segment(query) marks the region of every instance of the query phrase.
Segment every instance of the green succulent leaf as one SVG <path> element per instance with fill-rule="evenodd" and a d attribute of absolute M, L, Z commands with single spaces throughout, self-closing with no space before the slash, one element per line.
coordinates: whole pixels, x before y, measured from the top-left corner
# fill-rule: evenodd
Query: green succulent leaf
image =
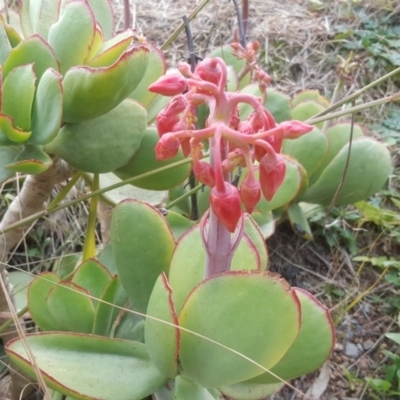
<path fill-rule="evenodd" d="M 168 104 L 171 98 L 167 96 L 157 95 L 156 95 L 151 102 L 146 108 L 147 108 L 148 118 L 148 124 L 154 123 L 155 119 L 160 111 Z"/>
<path fill-rule="evenodd" d="M 186 232 L 191 228 L 194 226 L 195 222 L 174 211 L 172 211 L 168 210 L 168 212 L 166 216 L 166 218 L 172 230 L 175 240 L 177 240 Z"/>
<path fill-rule="evenodd" d="M 306 240 L 312 240 L 313 236 L 306 216 L 301 207 L 298 203 L 291 203 L 288 208 L 287 211 L 288 218 L 293 229 L 295 233 Z"/>
<path fill-rule="evenodd" d="M 201 239 L 200 226 L 196 225 L 181 236 L 175 248 L 170 265 L 168 280 L 173 292 L 173 297 L 175 310 L 179 314 L 188 296 L 195 286 L 203 280 L 206 260 L 206 253 Z M 245 233 L 232 259 L 231 270 L 260 270 L 260 257 L 254 244 L 246 233 Z"/>
<path fill-rule="evenodd" d="M 8 24 L 3 15 L 0 15 L 0 23 L 5 31 L 8 42 L 11 46 L 11 48 L 13 48 L 19 44 L 21 40 L 22 40 L 20 35 L 17 31 L 12 25 Z M 5 61 L 0 58 L 0 64 L 1 64 Z M 3 41 L 1 39 L 0 43 L 4 44 L 3 43 Z M 1 35 L 3 38 L 2 34 Z"/>
<path fill-rule="evenodd" d="M 27 297 L 28 287 L 35 276 L 31 274 L 23 271 L 13 271 L 9 273 L 8 277 L 13 287 L 14 298 L 16 305 L 16 311 L 18 312 L 27 306 Z"/>
<path fill-rule="evenodd" d="M 64 121 L 73 123 L 98 117 L 110 111 L 123 101 L 138 85 L 144 74 L 148 64 L 148 49 L 142 46 L 140 47 L 134 47 L 128 50 L 112 65 L 108 67 L 94 68 L 83 66 L 74 67 L 68 70 L 63 80 L 64 98 L 64 110 L 63 117 Z"/>
<path fill-rule="evenodd" d="M 27 132 L 13 126 L 13 119 L 7 115 L 0 114 L 0 145 L 6 146 L 15 145 L 22 143 L 28 140 L 31 135 L 30 131 Z"/>
<path fill-rule="evenodd" d="M 288 351 L 283 357 L 271 370 L 277 376 L 286 381 L 302 376 L 315 370 L 323 364 L 332 352 L 335 340 L 335 335 L 334 326 L 327 308 L 320 303 L 317 299 L 305 290 L 298 288 L 293 288 L 300 301 L 301 307 L 301 327 L 298 336 Z M 249 381 L 252 383 L 272 384 L 281 382 L 280 380 L 268 373 L 266 373 Z"/>
<path fill-rule="evenodd" d="M 97 118 L 73 124 L 69 123 L 63 126 L 54 140 L 46 145 L 45 149 L 47 153 L 58 155 L 75 168 L 85 172 L 98 173 L 106 173 L 114 170 L 126 164 L 135 152 L 139 149 L 146 127 L 146 113 L 143 107 L 133 100 L 127 99 L 108 113 Z"/>
<path fill-rule="evenodd" d="M 71 282 L 65 281 L 60 283 L 51 289 L 46 300 L 46 303 L 50 314 L 57 325 L 57 330 L 64 331 L 70 331 L 84 333 L 91 333 L 94 321 L 95 311 L 92 300 L 91 300 L 89 291 Z"/>
<path fill-rule="evenodd" d="M 47 170 L 53 163 L 53 161 L 40 147 L 36 146 L 28 145 L 30 146 L 23 146 L 22 150 L 12 162 L 6 166 L 7 169 L 14 172 L 19 172 L 32 175 L 36 175 L 41 173 Z"/>
<path fill-rule="evenodd" d="M 314 128 L 312 131 L 293 140 L 286 139 L 283 143 L 282 150 L 283 153 L 296 159 L 305 169 L 309 177 L 312 177 L 312 175 L 324 161 L 327 155 L 330 146 L 328 138 L 326 134 L 317 128 Z"/>
<path fill-rule="evenodd" d="M 281 383 L 271 384 L 260 384 L 243 382 L 229 386 L 225 386 L 219 389 L 223 395 L 228 397 L 233 400 L 255 400 L 266 399 L 270 396 L 279 391 L 285 385 Z"/>
<path fill-rule="evenodd" d="M 353 141 L 349 162 L 344 181 L 339 194 L 335 200 L 337 206 L 351 204 L 367 198 L 375 193 L 383 186 L 392 170 L 392 164 L 389 151 L 385 145 L 371 138 L 366 137 L 362 137 Z M 300 196 L 300 200 L 305 202 L 326 205 L 331 203 L 340 184 L 348 156 L 349 148 L 346 144 L 325 169 L 317 181 L 311 186 Z"/>
<path fill-rule="evenodd" d="M 249 238 L 255 246 L 260 259 L 260 270 L 266 270 L 268 263 L 268 254 L 267 249 L 263 235 L 263 234 L 260 228 L 253 218 L 249 215 L 245 213 L 245 231 Z"/>
<path fill-rule="evenodd" d="M 122 180 L 128 179 L 164 166 L 172 164 L 176 162 L 184 159 L 181 149 L 177 156 L 165 161 L 160 161 L 156 160 L 156 155 L 154 149 L 159 138 L 157 131 L 154 127 L 148 127 L 145 133 L 138 152 L 121 168 L 112 172 Z M 146 178 L 142 178 L 135 181 L 132 185 L 149 190 L 167 190 L 180 184 L 186 179 L 190 172 L 190 163 L 152 175 Z"/>
<path fill-rule="evenodd" d="M 71 280 L 71 282 L 87 290 L 94 299 L 91 300 L 96 308 L 98 301 L 95 299 L 99 299 L 102 295 L 107 286 L 111 282 L 112 277 L 108 270 L 98 261 L 94 259 L 88 259 L 78 266 Z"/>
<path fill-rule="evenodd" d="M 310 182 L 312 184 L 316 182 L 319 178 L 325 169 L 334 158 L 345 145 L 349 143 L 351 135 L 352 128 L 350 123 L 339 123 L 341 124 L 336 124 L 328 129 L 327 129 L 326 133 L 329 143 L 328 151 L 323 158 L 318 168 L 311 177 Z M 364 136 L 362 128 L 357 124 L 353 126 L 353 140 Z"/>
<path fill-rule="evenodd" d="M 167 378 L 161 375 L 150 360 L 144 344 L 132 341 L 127 341 L 97 336 L 72 333 L 44 333 L 33 335 L 27 335 L 26 339 L 48 386 L 57 391 L 78 400 L 138 400 L 146 397 L 161 388 L 167 382 Z M 12 362 L 34 379 L 35 373 L 22 340 L 16 339 L 7 344 L 6 350 Z M 95 384 L 88 383 L 87 372 L 96 377 Z"/>
<path fill-rule="evenodd" d="M 57 323 L 49 311 L 46 302 L 48 296 L 50 292 L 56 285 L 60 281 L 57 275 L 51 272 L 44 272 L 34 279 L 31 283 L 28 289 L 28 302 L 30 314 L 38 327 L 47 331 L 57 330 Z"/>
<path fill-rule="evenodd" d="M 126 303 L 128 299 L 126 292 L 123 288 L 119 276 L 114 276 L 110 281 L 101 296 L 96 309 L 95 315 L 95 319 L 92 333 L 99 335 L 109 336 L 111 331 L 113 322 L 121 312 L 120 307 L 123 307 Z"/>
<path fill-rule="evenodd" d="M 192 381 L 188 380 L 181 376 L 177 376 L 175 380 L 175 395 L 174 399 L 177 400 L 215 400 L 215 398 L 210 392 L 210 391 Z"/>
<path fill-rule="evenodd" d="M 12 70 L 3 81 L 2 92 L 2 96 L 1 113 L 7 115 L 13 119 L 13 127 L 21 130 L 27 132 L 31 131 L 31 113 L 35 92 L 36 75 L 33 68 L 33 64 L 25 64 L 17 67 Z M 9 137 L 9 139 L 14 141 L 15 138 Z"/>
<path fill-rule="evenodd" d="M 62 90 L 61 75 L 53 69 L 47 69 L 39 82 L 35 95 L 32 111 L 32 124 L 31 126 L 32 134 L 26 143 L 31 144 L 45 145 L 55 138 L 60 129 L 62 121 L 62 103 L 63 97 Z"/>
<path fill-rule="evenodd" d="M 34 72 L 38 81 L 49 67 L 58 72 L 59 70 L 59 64 L 55 57 L 53 50 L 43 38 L 37 34 L 36 34 L 20 42 L 16 47 L 12 49 L 8 57 L 5 61 L 3 67 L 3 78 L 5 79 L 14 68 L 27 64 L 32 64 Z"/>
<path fill-rule="evenodd" d="M 268 204 L 264 203 L 265 204 L 258 204 L 257 209 L 255 209 L 251 215 L 254 220 L 257 224 L 260 229 L 263 236 L 265 240 L 272 236 L 275 231 L 275 220 L 271 210 L 269 210 Z"/>
<path fill-rule="evenodd" d="M 293 108 L 302 103 L 310 101 L 318 104 L 324 107 L 324 108 L 328 108 L 330 104 L 328 99 L 324 98 L 326 97 L 321 96 L 318 90 L 306 90 L 297 94 L 294 97 L 291 102 Z"/>
<path fill-rule="evenodd" d="M 295 120 L 304 121 L 308 120 L 315 115 L 323 111 L 327 108 L 315 102 L 311 101 L 304 101 L 292 108 L 291 119 Z M 322 129 L 324 123 L 322 122 L 315 125 L 320 129 Z"/>
<path fill-rule="evenodd" d="M 146 318 L 145 329 L 145 342 L 151 359 L 162 374 L 170 378 L 174 378 L 178 372 L 178 364 L 179 342 L 180 334 L 179 329 L 169 324 L 178 325 L 178 318 L 175 311 L 172 296 L 172 291 L 168 283 L 166 276 L 163 272 L 157 280 L 149 300 L 147 311 L 147 316 L 158 319 Z M 167 324 L 161 322 L 163 321 L 167 322 Z"/>
<path fill-rule="evenodd" d="M 102 198 L 108 203 L 114 206 L 127 198 L 131 198 L 144 201 L 156 207 L 161 206 L 166 201 L 167 195 L 167 191 L 154 191 L 143 189 L 133 186 L 129 184 L 115 188 L 102 194 Z M 121 182 L 121 180 L 113 173 L 99 174 L 99 188 L 102 189 Z M 88 179 L 92 180 L 92 174 L 88 175 Z"/>
<path fill-rule="evenodd" d="M 153 93 L 148 90 L 149 85 L 156 81 L 160 77 L 166 72 L 166 63 L 165 58 L 160 50 L 156 47 L 152 45 L 149 45 L 149 61 L 148 66 L 144 75 L 142 79 L 136 88 L 129 96 L 129 97 L 134 99 L 141 103 L 146 109 L 158 94 Z"/>
<path fill-rule="evenodd" d="M 21 23 L 23 32 L 26 37 L 30 36 L 35 33 L 40 34 L 43 38 L 47 40 L 50 27 L 55 23 L 56 23 L 59 17 L 60 6 L 63 0 L 30 0 L 23 2 L 20 13 L 21 15 Z"/>
<path fill-rule="evenodd" d="M 12 48 L 10 43 L 4 26 L 2 22 L 2 20 L 0 20 L 0 65 L 3 65 L 4 62 L 7 58 Z M 1 14 L 0 18 L 2 18 Z"/>
<path fill-rule="evenodd" d="M 48 41 L 60 63 L 60 70 L 63 75 L 73 66 L 84 64 L 94 40 L 96 22 L 92 11 L 89 5 L 86 1 L 73 1 L 67 3 L 61 12 L 59 20 L 51 26 L 48 36 Z"/>
<path fill-rule="evenodd" d="M 108 41 L 104 42 L 100 47 L 97 52 L 96 56 L 90 59 L 86 63 L 86 65 L 96 68 L 101 67 L 108 67 L 115 63 L 120 56 L 124 53 L 127 48 L 132 42 L 135 36 L 133 31 L 127 30 L 114 37 Z"/>
<path fill-rule="evenodd" d="M 297 337 L 300 326 L 300 308 L 299 301 L 294 291 L 290 289 L 286 282 L 274 275 L 264 272 L 230 271 L 210 278 L 197 285 L 186 301 L 179 316 L 179 325 L 185 329 L 181 331 L 180 352 L 179 356 L 182 369 L 182 375 L 207 388 L 212 388 L 230 385 L 255 377 L 263 373 L 263 369 L 240 356 L 204 338 L 208 338 L 225 346 L 269 369 L 275 365 L 289 349 Z M 192 335 L 186 329 L 203 336 Z"/>
<path fill-rule="evenodd" d="M 103 34 L 104 40 L 109 40 L 112 36 L 114 32 L 114 18 L 112 5 L 110 0 L 87 0 L 94 14 L 96 22 L 98 23 L 101 28 Z"/>
<path fill-rule="evenodd" d="M 114 257 L 122 283 L 130 298 L 134 309 L 145 314 L 152 289 L 159 275 L 168 270 L 175 244 L 171 229 L 165 219 L 159 211 L 148 204 L 137 200 L 125 200 L 114 209 L 111 226 L 111 240 Z"/>
<path fill-rule="evenodd" d="M 15 173 L 6 168 L 7 165 L 13 162 L 13 161 L 19 153 L 20 149 L 16 147 L 6 147 L 0 146 L 0 184 L 2 183 L 9 178 Z"/>

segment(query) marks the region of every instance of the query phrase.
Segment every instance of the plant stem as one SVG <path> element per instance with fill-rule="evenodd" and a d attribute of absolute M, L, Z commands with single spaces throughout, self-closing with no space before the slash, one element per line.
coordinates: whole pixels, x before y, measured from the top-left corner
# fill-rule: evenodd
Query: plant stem
<path fill-rule="evenodd" d="M 317 114 L 317 115 L 303 122 L 310 124 L 316 124 L 333 118 L 337 118 L 346 115 L 380 105 L 394 101 L 398 101 L 400 98 L 400 92 L 398 92 L 393 95 L 389 96 L 373 101 L 359 105 L 354 107 L 350 107 L 346 109 L 340 111 L 327 114 L 327 116 L 325 112 Z M 323 116 L 318 116 L 323 114 Z"/>
<path fill-rule="evenodd" d="M 400 66 L 394 70 L 380 78 L 369 84 L 360 89 L 354 93 L 341 100 L 336 103 L 332 104 L 331 106 L 317 114 L 313 118 L 321 117 L 343 105 L 350 102 L 358 97 L 363 93 L 376 86 L 380 84 L 386 80 L 400 73 Z M 324 121 L 326 120 L 321 120 Z"/>

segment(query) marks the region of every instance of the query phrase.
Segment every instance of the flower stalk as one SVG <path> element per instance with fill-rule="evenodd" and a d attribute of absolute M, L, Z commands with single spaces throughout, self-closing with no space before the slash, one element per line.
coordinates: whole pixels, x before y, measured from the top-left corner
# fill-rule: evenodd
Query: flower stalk
<path fill-rule="evenodd" d="M 164 160 L 174 157 L 181 147 L 186 156 L 191 155 L 193 162 L 193 172 L 198 181 L 211 188 L 209 213 L 201 221 L 203 241 L 207 255 L 205 278 L 229 270 L 233 254 L 243 234 L 243 207 L 249 214 L 253 211 L 261 197 L 261 192 L 267 200 L 271 200 L 284 180 L 286 169 L 284 158 L 279 154 L 283 139 L 294 139 L 312 130 L 313 126 L 297 121 L 288 121 L 277 125 L 274 118 L 264 106 L 261 99 L 251 94 L 226 92 L 227 76 L 227 67 L 221 58 L 207 59 L 198 64 L 193 72 L 187 63 L 179 63 L 180 75 L 175 74 L 162 77 L 150 86 L 149 90 L 156 93 L 173 96 L 170 102 L 157 118 L 157 127 L 160 138 L 155 148 L 157 160 Z M 196 129 L 196 107 L 202 104 L 206 104 L 210 112 L 204 128 Z M 237 167 L 246 167 L 246 175 L 238 187 L 232 183 L 232 174 Z M 245 121 L 240 119 L 239 106 L 241 102 L 250 105 L 254 110 Z M 203 161 L 203 149 L 208 141 L 209 163 Z"/>

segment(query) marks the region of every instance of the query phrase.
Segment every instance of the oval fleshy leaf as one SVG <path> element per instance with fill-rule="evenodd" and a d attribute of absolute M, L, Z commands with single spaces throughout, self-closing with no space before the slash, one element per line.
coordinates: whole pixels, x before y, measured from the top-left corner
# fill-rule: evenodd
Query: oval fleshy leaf
<path fill-rule="evenodd" d="M 62 120 L 62 113 L 63 107 L 62 103 L 63 97 L 62 92 L 61 75 L 53 69 L 47 69 L 39 83 L 35 95 L 32 111 L 32 124 L 31 126 L 32 134 L 27 143 L 42 145 L 46 144 L 55 138 L 60 129 Z"/>
<path fill-rule="evenodd" d="M 194 382 L 186 379 L 181 376 L 177 376 L 175 380 L 175 390 L 174 399 L 177 400 L 215 400 L 215 397 L 205 388 L 198 385 Z"/>
<path fill-rule="evenodd" d="M 114 32 L 114 18 L 112 5 L 109 0 L 88 0 L 95 17 L 96 22 L 98 23 L 101 28 L 105 40 L 109 40 L 112 36 Z"/>
<path fill-rule="evenodd" d="M 267 270 L 268 260 L 268 254 L 267 249 L 264 238 L 262 232 L 260 228 L 253 218 L 249 215 L 245 213 L 245 231 L 249 238 L 255 246 L 260 259 L 260 270 Z"/>
<path fill-rule="evenodd" d="M 88 259 L 78 266 L 71 280 L 71 282 L 87 290 L 90 294 L 92 296 L 97 299 L 101 297 L 105 289 L 112 279 L 111 275 L 105 267 L 98 261 L 94 259 Z M 95 299 L 91 299 L 91 300 L 96 308 L 98 303 Z"/>
<path fill-rule="evenodd" d="M 285 385 L 280 383 L 274 384 L 260 384 L 243 382 L 229 386 L 226 386 L 219 389 L 223 395 L 227 396 L 230 400 L 254 400 L 267 399 L 275 393 L 276 393 Z"/>
<path fill-rule="evenodd" d="M 83 64 L 89 53 L 94 39 L 96 22 L 92 10 L 86 1 L 72 1 L 67 3 L 65 7 L 62 11 L 59 20 L 51 26 L 48 36 L 48 42 L 54 51 L 56 57 L 60 63 L 60 70 L 63 75 L 72 67 Z"/>
<path fill-rule="evenodd" d="M 170 324 L 178 325 L 178 319 L 174 307 L 171 288 L 164 273 L 162 273 L 157 280 L 155 284 L 149 300 L 147 311 L 147 316 L 153 317 L 159 319 L 146 318 L 145 329 L 145 342 L 151 359 L 162 374 L 170 378 L 174 378 L 178 372 L 178 358 L 180 333 L 178 328 L 161 322 L 165 321 Z"/>
<path fill-rule="evenodd" d="M 30 2 L 30 12 L 29 10 L 32 26 L 32 28 L 35 33 L 39 33 L 43 38 L 47 40 L 49 31 L 51 26 L 56 23 L 59 17 L 60 7 L 62 0 L 35 0 Z"/>
<path fill-rule="evenodd" d="M 31 131 L 25 131 L 20 129 L 13 126 L 13 119 L 7 115 L 0 114 L 0 145 L 6 145 L 4 146 L 14 145 L 25 142 L 29 139 L 31 135 Z"/>
<path fill-rule="evenodd" d="M 321 96 L 318 90 L 306 90 L 296 94 L 292 100 L 292 107 L 294 107 L 302 103 L 307 101 L 311 101 L 316 103 L 319 104 L 325 108 L 328 108 L 330 104 L 328 99 L 324 98 L 326 97 Z"/>
<path fill-rule="evenodd" d="M 0 184 L 1 184 L 6 180 L 11 177 L 14 173 L 14 172 L 7 169 L 4 167 L 6 166 L 12 162 L 18 154 L 19 150 L 17 147 L 6 147 L 0 146 Z"/>
<path fill-rule="evenodd" d="M 47 170 L 53 163 L 53 161 L 48 154 L 45 153 L 40 147 L 36 146 L 24 146 L 22 150 L 15 159 L 11 163 L 6 166 L 7 169 L 14 172 L 19 172 L 28 174 L 35 175 L 39 174 Z"/>
<path fill-rule="evenodd" d="M 25 37 L 29 37 L 35 33 L 32 26 L 31 18 L 30 14 L 31 0 L 26 0 L 20 3 L 20 20 L 22 31 Z"/>
<path fill-rule="evenodd" d="M 300 305 L 295 293 L 283 279 L 269 273 L 255 273 L 230 271 L 213 277 L 199 284 L 190 295 L 183 307 L 179 317 L 179 325 L 234 350 L 267 368 L 272 368 L 288 350 L 297 337 L 300 326 Z M 214 343 L 185 331 L 181 331 L 180 358 L 183 375 L 205 387 L 211 388 L 230 385 L 262 374 L 262 369 L 236 354 Z"/>
<path fill-rule="evenodd" d="M 92 68 L 83 66 L 71 68 L 66 74 L 63 81 L 64 97 L 64 108 L 63 119 L 67 122 L 77 122 L 97 117 L 106 113 L 114 108 L 124 100 L 136 87 L 144 75 L 148 62 L 148 49 L 142 46 L 129 49 L 110 67 Z"/>
<path fill-rule="evenodd" d="M 157 161 L 154 149 L 159 138 L 155 127 L 148 127 L 144 135 L 138 152 L 122 167 L 112 172 L 122 180 L 128 179 L 164 166 L 172 164 L 176 162 L 184 159 L 181 149 L 177 156 L 165 161 Z M 132 183 L 135 186 L 149 190 L 167 190 L 180 184 L 186 179 L 190 172 L 190 163 L 165 171 L 157 173 L 145 178 L 139 179 Z"/>
<path fill-rule="evenodd" d="M 50 290 L 46 301 L 49 312 L 53 319 L 57 324 L 57 330 L 78 332 L 83 333 L 91 333 L 95 314 L 92 300 L 86 295 L 90 295 L 89 291 L 71 282 L 64 281 Z"/>
<path fill-rule="evenodd" d="M 58 155 L 75 168 L 85 172 L 98 173 L 106 173 L 114 170 L 126 164 L 133 155 L 140 147 L 146 127 L 146 113 L 143 107 L 132 100 L 128 99 L 106 114 L 100 117 L 74 124 L 65 124 L 61 129 L 55 139 L 46 145 L 45 152 Z"/>
<path fill-rule="evenodd" d="M 114 257 L 122 283 L 132 301 L 133 306 L 135 310 L 145 313 L 152 289 L 159 275 L 163 272 L 167 273 L 175 244 L 172 233 L 165 219 L 159 211 L 146 203 L 135 200 L 125 200 L 114 209 L 111 226 L 111 240 Z"/>
<path fill-rule="evenodd" d="M 161 51 L 153 45 L 149 45 L 149 63 L 145 73 L 142 79 L 136 89 L 128 96 L 134 99 L 141 103 L 146 109 L 149 105 L 157 95 L 149 91 L 148 87 L 166 72 L 166 63 L 165 58 Z"/>
<path fill-rule="evenodd" d="M 8 24 L 3 15 L 0 15 L 0 19 L 1 25 L 2 25 L 9 43 L 13 49 L 15 47 L 22 41 L 20 34 L 17 31 L 12 25 Z M 0 64 L 1 64 L 5 61 L 1 59 Z M 9 22 L 12 23 L 12 21 Z"/>
<path fill-rule="evenodd" d="M 176 311 L 179 314 L 186 299 L 195 286 L 203 280 L 206 260 L 206 255 L 201 238 L 200 229 L 199 225 L 196 225 L 181 236 L 175 248 L 172 258 L 168 277 L 169 283 L 173 291 L 173 298 Z M 260 258 L 255 249 L 254 245 L 246 234 L 234 254 L 231 265 L 231 270 L 260 270 Z"/>
<path fill-rule="evenodd" d="M 125 306 L 128 300 L 128 296 L 122 286 L 119 276 L 114 276 L 107 286 L 102 294 L 97 306 L 95 314 L 95 319 L 92 333 L 100 335 L 109 336 L 112 328 L 112 324 L 121 312 L 120 306 L 121 307 Z"/>
<path fill-rule="evenodd" d="M 324 306 L 313 296 L 303 289 L 297 288 L 293 288 L 300 301 L 301 307 L 301 327 L 298 335 L 291 347 L 283 357 L 271 370 L 275 375 L 286 381 L 302 376 L 315 370 L 323 364 L 332 352 L 335 341 L 335 335 L 334 326 L 331 318 L 328 309 Z M 263 383 L 272 384 L 280 381 L 269 373 L 266 373 L 251 380 L 251 383 Z"/>
<path fill-rule="evenodd" d="M 345 205 L 354 203 L 367 198 L 377 192 L 385 183 L 392 170 L 392 164 L 389 151 L 385 145 L 371 138 L 365 137 L 355 139 L 352 145 L 350 157 L 345 179 L 340 192 L 335 200 L 335 205 Z M 343 172 L 348 158 L 348 145 L 345 145 L 326 168 L 320 176 L 317 182 L 310 186 L 300 198 L 301 201 L 325 205 L 330 204 L 341 181 Z"/>
<path fill-rule="evenodd" d="M 127 341 L 97 336 L 72 333 L 43 333 L 34 335 L 26 335 L 27 342 L 34 355 L 36 361 L 44 376 L 45 381 L 50 388 L 78 400 L 123 400 L 142 399 L 161 388 L 167 382 L 167 378 L 161 375 L 150 360 L 144 344 L 132 341 Z M 28 356 L 22 340 L 18 339 L 8 342 L 6 350 L 11 360 L 31 377 L 35 379 L 35 373 Z M 88 384 L 88 371 L 96 380 L 95 384 Z"/>
<path fill-rule="evenodd" d="M 330 146 L 327 135 L 317 128 L 314 128 L 312 131 L 293 140 L 287 139 L 283 141 L 282 152 L 283 153 L 296 159 L 305 169 L 309 177 L 314 173 L 325 160 Z"/>
<path fill-rule="evenodd" d="M 174 235 L 175 240 L 177 240 L 186 232 L 195 225 L 195 221 L 190 220 L 179 213 L 174 211 L 168 210 L 168 212 L 166 216 L 166 218 L 171 228 Z"/>
<path fill-rule="evenodd" d="M 345 145 L 348 144 L 350 139 L 351 125 L 350 123 L 339 123 L 341 124 L 336 124 L 328 129 L 326 133 L 329 143 L 328 151 L 323 158 L 318 168 L 311 177 L 310 182 L 310 186 L 316 182 L 319 178 L 325 169 L 334 158 Z M 357 124 L 353 126 L 353 140 L 360 137 L 364 136 L 361 126 Z"/>
<path fill-rule="evenodd" d="M 0 21 L 0 65 L 4 65 L 3 64 L 11 51 L 12 48 L 7 35 L 4 27 L 1 20 Z M 0 18 L 2 18 L 1 14 Z"/>
<path fill-rule="evenodd" d="M 33 69 L 33 64 L 27 64 L 14 68 L 3 81 L 2 92 L 2 96 L 1 113 L 10 116 L 13 120 L 13 126 L 27 132 L 31 130 L 31 113 L 35 92 L 36 75 Z"/>
<path fill-rule="evenodd" d="M 117 61 L 117 60 L 123 53 L 132 42 L 132 41 L 135 36 L 132 30 L 127 30 L 114 37 L 108 41 L 102 44 L 102 45 L 98 50 L 96 56 L 84 63 L 91 67 L 97 68 L 98 67 L 108 67 Z"/>
<path fill-rule="evenodd" d="M 36 34 L 20 42 L 10 53 L 3 66 L 3 79 L 16 67 L 26 64 L 32 64 L 38 81 L 40 80 L 45 71 L 49 68 L 59 71 L 59 66 L 52 49 L 46 41 L 40 36 Z"/>
<path fill-rule="evenodd" d="M 60 280 L 57 275 L 51 272 L 44 272 L 34 279 L 31 283 L 28 289 L 28 302 L 30 314 L 39 328 L 49 331 L 58 329 L 58 325 L 50 313 L 47 306 L 46 302 L 48 295 L 50 292 Z"/>
<path fill-rule="evenodd" d="M 319 104 L 312 101 L 305 101 L 307 102 L 302 102 L 298 105 L 293 108 L 291 114 L 291 119 L 295 120 L 304 121 L 325 110 L 325 107 Z M 322 129 L 323 125 L 323 122 L 319 123 L 315 125 L 319 128 Z"/>

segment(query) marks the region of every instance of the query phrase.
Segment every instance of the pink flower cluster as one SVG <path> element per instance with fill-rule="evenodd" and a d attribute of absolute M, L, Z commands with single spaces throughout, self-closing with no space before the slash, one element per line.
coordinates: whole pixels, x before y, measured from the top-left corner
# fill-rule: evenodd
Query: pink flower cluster
<path fill-rule="evenodd" d="M 221 58 L 205 58 L 192 73 L 189 64 L 180 62 L 179 69 L 180 74 L 165 75 L 150 86 L 150 91 L 167 96 L 173 96 L 170 102 L 157 116 L 157 127 L 160 138 L 155 148 L 157 160 L 165 160 L 176 156 L 181 147 L 185 156 L 191 155 L 193 160 L 193 171 L 198 181 L 211 187 L 210 204 L 211 210 L 230 232 L 234 232 L 242 214 L 242 204 L 247 212 L 251 214 L 263 194 L 267 200 L 271 200 L 283 181 L 286 173 L 285 161 L 280 153 L 283 140 L 296 138 L 312 130 L 313 126 L 297 121 L 288 121 L 277 125 L 273 117 L 256 96 L 238 92 L 226 92 L 227 76 L 227 66 Z M 203 129 L 196 129 L 196 107 L 206 103 L 210 114 Z M 245 177 L 238 188 L 231 183 L 231 174 L 238 166 L 245 167 L 247 172 Z M 249 104 L 254 110 L 245 121 L 239 119 L 239 103 Z M 210 163 L 203 161 L 204 142 L 209 141 Z M 258 161 L 259 178 L 255 173 L 255 161 Z"/>

